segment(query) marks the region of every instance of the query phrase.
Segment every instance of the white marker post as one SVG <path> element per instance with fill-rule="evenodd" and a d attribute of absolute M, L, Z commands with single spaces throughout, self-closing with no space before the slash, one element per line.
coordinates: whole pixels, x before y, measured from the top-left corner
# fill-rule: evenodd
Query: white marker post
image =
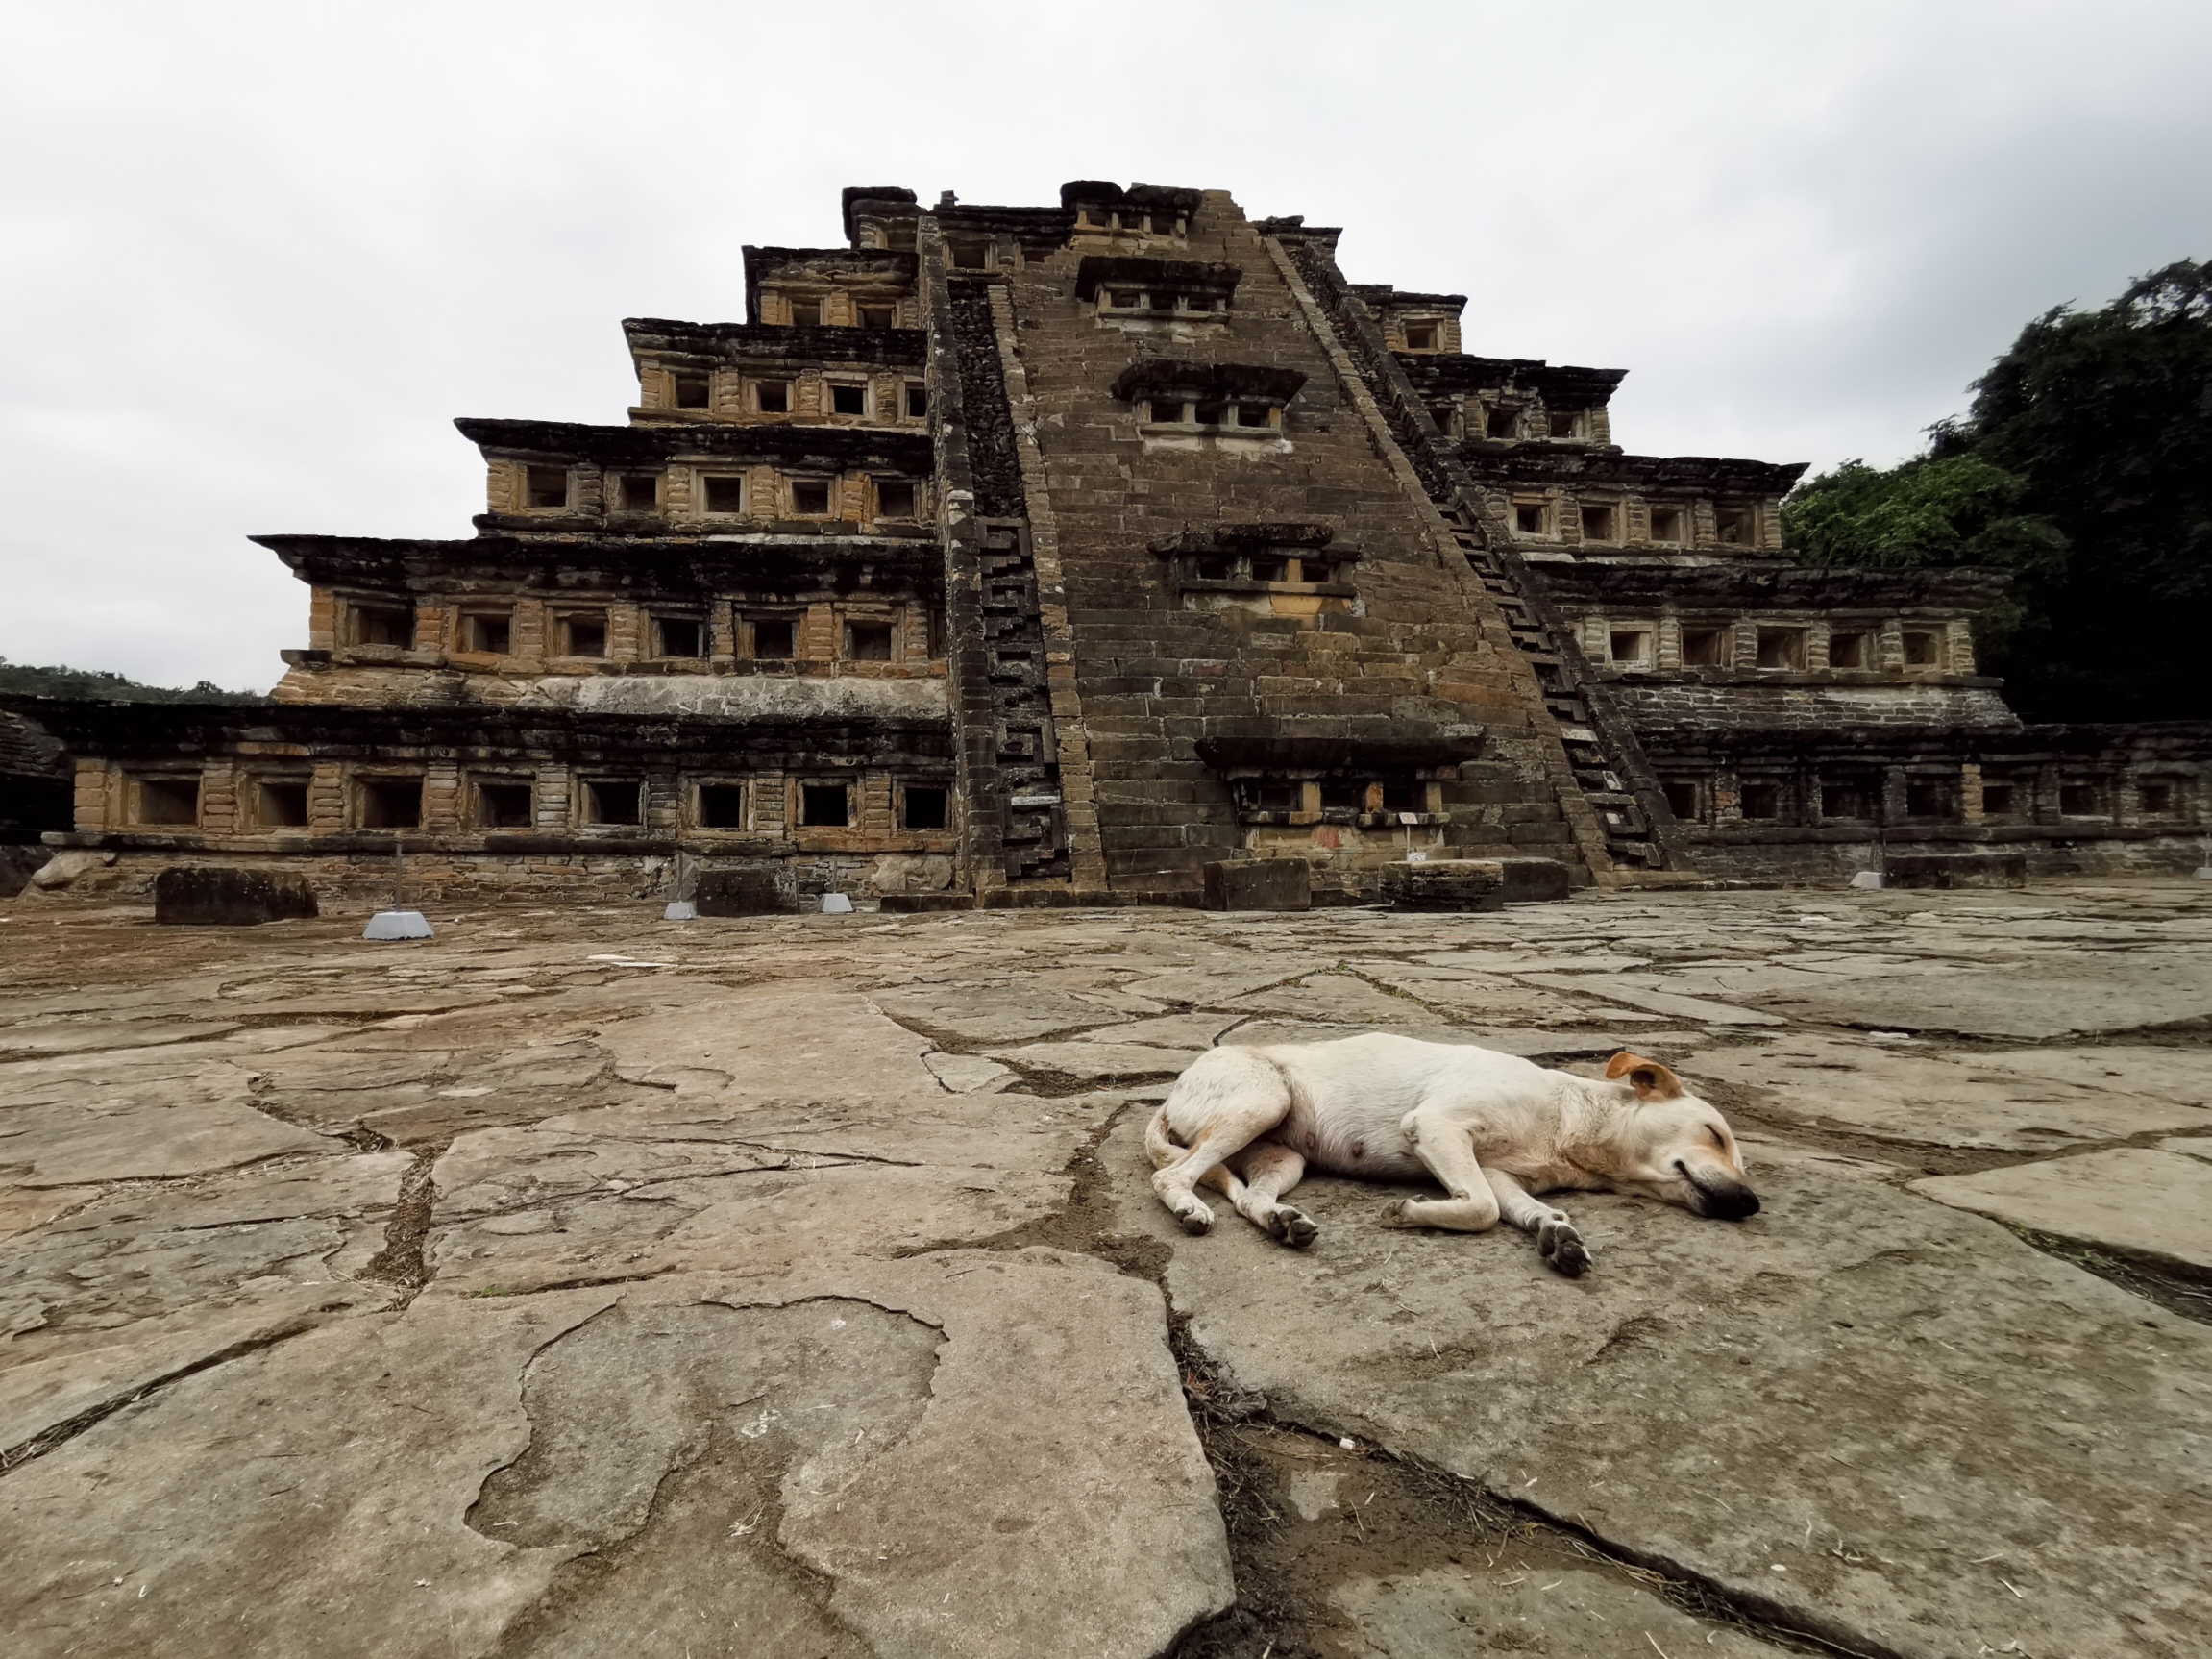
<path fill-rule="evenodd" d="M 434 932 L 423 912 L 404 909 L 404 837 L 396 832 L 394 846 L 394 890 L 392 907 L 371 915 L 362 936 L 363 940 L 383 942 L 431 938 Z"/>
<path fill-rule="evenodd" d="M 695 921 L 698 916 L 696 905 L 691 896 L 691 874 L 687 855 L 679 846 L 676 854 L 674 882 L 671 900 L 664 908 L 662 920 L 667 921 Z"/>

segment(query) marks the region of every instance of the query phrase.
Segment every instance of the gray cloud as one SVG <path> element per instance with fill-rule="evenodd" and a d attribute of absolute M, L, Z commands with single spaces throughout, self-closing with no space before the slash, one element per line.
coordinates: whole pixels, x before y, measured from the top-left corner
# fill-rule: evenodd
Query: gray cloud
<path fill-rule="evenodd" d="M 1124 4 L 1110 9 L 945 4 L 15 7 L 0 24 L 0 456 L 12 515 L 0 550 L 0 656 L 119 669 L 150 680 L 266 686 L 305 630 L 305 591 L 243 535 L 268 530 L 459 534 L 480 503 L 480 463 L 448 423 L 464 412 L 619 422 L 633 391 L 616 325 L 622 315 L 739 316 L 741 244 L 834 242 L 839 186 L 882 182 L 980 201 L 1045 202 L 1071 176 L 1229 187 L 1248 208 L 1345 226 L 1341 259 L 1354 278 L 1468 292 L 1468 349 L 1629 367 L 1615 431 L 1632 449 L 1814 460 L 1902 456 L 2032 314 L 2064 301 L 2101 302 L 2143 268 L 2212 252 L 2212 12 L 2185 3 L 1430 6 Z"/>

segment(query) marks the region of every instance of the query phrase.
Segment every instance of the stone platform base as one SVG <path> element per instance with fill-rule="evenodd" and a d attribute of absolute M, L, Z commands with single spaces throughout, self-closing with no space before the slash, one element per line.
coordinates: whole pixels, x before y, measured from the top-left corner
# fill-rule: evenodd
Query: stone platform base
<path fill-rule="evenodd" d="M 2020 852 L 1949 852 L 1891 853 L 1883 862 L 1884 886 L 1895 888 L 1948 889 L 1970 888 L 2024 888 L 2027 884 L 2027 855 Z"/>
<path fill-rule="evenodd" d="M 162 870 L 154 881 L 155 920 L 159 924 L 197 926 L 251 926 L 282 920 L 317 917 L 319 910 L 313 887 L 304 876 L 293 873 L 230 867 L 176 866 Z"/>
<path fill-rule="evenodd" d="M 880 901 L 879 909 L 885 913 L 899 914 L 916 914 L 973 909 L 974 902 L 972 896 L 964 892 L 887 893 Z"/>
<path fill-rule="evenodd" d="M 1312 904 L 1311 868 L 1302 860 L 1284 858 L 1238 862 L 1212 862 L 1203 866 L 1203 907 L 1210 910 L 1288 912 L 1308 910 Z"/>

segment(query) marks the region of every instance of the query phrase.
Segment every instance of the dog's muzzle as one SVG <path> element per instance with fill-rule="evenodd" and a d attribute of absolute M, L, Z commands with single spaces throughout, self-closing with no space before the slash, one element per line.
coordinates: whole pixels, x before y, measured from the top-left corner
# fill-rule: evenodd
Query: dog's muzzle
<path fill-rule="evenodd" d="M 1694 1210 L 1702 1217 L 1731 1221 L 1741 1221 L 1758 1213 L 1761 1201 L 1750 1187 L 1730 1177 L 1693 1171 L 1678 1163 L 1678 1167 L 1692 1186 Z"/>

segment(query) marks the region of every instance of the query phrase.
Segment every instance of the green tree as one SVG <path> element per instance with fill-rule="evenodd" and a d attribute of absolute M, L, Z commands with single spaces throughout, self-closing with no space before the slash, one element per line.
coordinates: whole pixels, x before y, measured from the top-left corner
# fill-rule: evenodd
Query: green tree
<path fill-rule="evenodd" d="M 2024 715 L 2048 721 L 2212 718 L 2212 681 L 2200 661 L 2212 630 L 2212 265 L 2184 260 L 2137 280 L 2111 306 L 2084 313 L 2061 307 L 2034 320 L 1979 382 L 1967 416 L 1933 429 L 1928 453 L 1886 470 L 1852 462 L 1807 482 L 1784 505 L 1785 542 L 1812 562 L 1868 565 L 1983 564 L 2014 572 L 2014 599 L 1981 624 L 1985 657 Z"/>
<path fill-rule="evenodd" d="M 2022 479 L 1973 453 L 1941 453 L 1954 439 L 1940 430 L 1931 453 L 1882 470 L 1854 459 L 1801 485 L 1783 507 L 1784 542 L 1804 561 L 1822 564 L 1886 567 L 1976 566 L 2006 570 L 2014 579 L 2009 597 L 1976 621 L 1978 656 L 1989 672 L 2015 676 L 2021 665 L 2039 662 L 2049 654 L 2048 599 L 2063 580 L 2068 551 L 2065 537 L 2048 518 L 2022 510 L 2027 488 Z"/>

